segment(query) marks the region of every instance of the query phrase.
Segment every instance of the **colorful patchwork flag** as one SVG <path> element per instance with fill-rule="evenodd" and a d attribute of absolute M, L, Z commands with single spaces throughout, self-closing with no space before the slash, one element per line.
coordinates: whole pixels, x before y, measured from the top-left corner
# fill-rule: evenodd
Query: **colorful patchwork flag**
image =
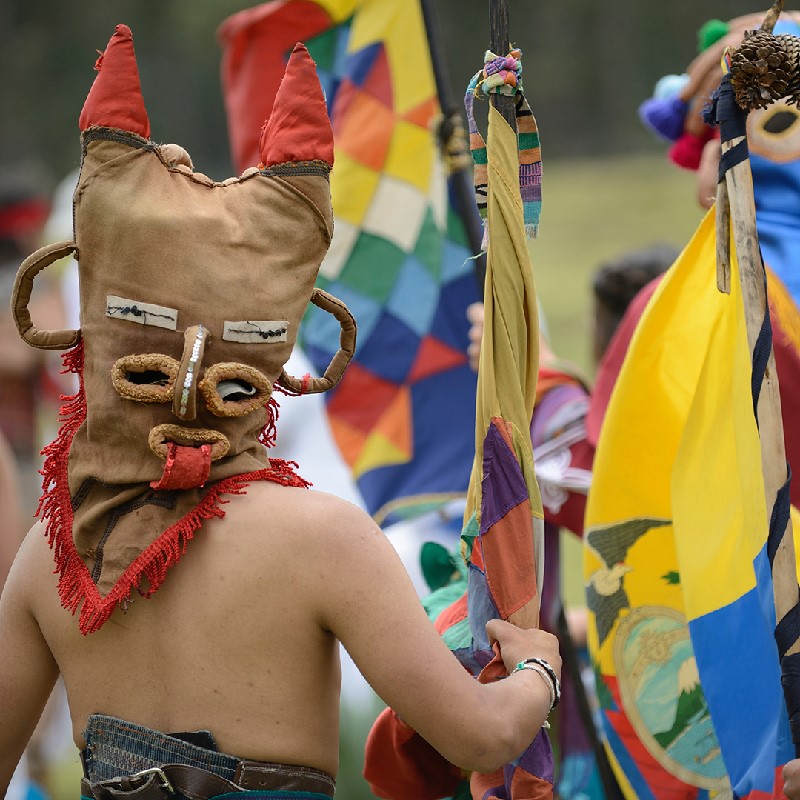
<path fill-rule="evenodd" d="M 476 414 L 476 453 L 468 494 L 463 537 L 468 568 L 466 606 L 472 645 L 457 654 L 481 681 L 490 681 L 506 675 L 501 658 L 493 652 L 484 630 L 488 620 L 500 617 L 526 628 L 537 627 L 544 561 L 544 522 L 541 498 L 535 476 L 530 426 L 536 395 L 539 360 L 539 327 L 533 272 L 527 244 L 524 207 L 520 189 L 520 157 L 518 136 L 498 111 L 490 105 L 487 156 L 488 189 L 487 210 L 488 253 L 484 306 L 484 329 L 479 366 Z M 472 796 L 492 800 L 553 796 L 553 760 L 548 737 L 543 730 L 516 762 L 490 775 L 474 773 L 471 778 Z"/>
<path fill-rule="evenodd" d="M 255 165 L 254 120 L 266 118 L 288 55 L 298 38 L 303 40 L 315 61 L 327 98 L 335 139 L 335 169 L 330 177 L 336 228 L 332 245 L 321 269 L 318 285 L 337 294 L 353 312 L 359 325 L 357 353 L 340 385 L 330 393 L 327 410 L 332 433 L 357 482 L 368 510 L 381 521 L 465 494 L 474 450 L 474 407 L 476 379 L 467 362 L 468 330 L 465 307 L 479 298 L 465 226 L 455 212 L 447 177 L 432 130 L 440 112 L 427 38 L 418 0 L 281 0 L 246 10 L 228 19 L 219 32 L 225 47 L 223 74 L 233 148 L 239 168 Z M 301 328 L 302 346 L 315 366 L 327 364 L 338 346 L 338 332 L 312 307 Z"/>
<path fill-rule="evenodd" d="M 758 434 L 751 395 L 751 367 L 735 251 L 732 255 L 731 295 L 718 292 L 715 279 L 715 224 L 713 209 L 652 297 L 632 340 L 601 429 L 586 517 L 585 579 L 590 618 L 589 636 L 604 729 L 613 766 L 627 800 L 724 796 L 763 798 L 780 795 L 780 768 L 793 754 L 781 686 L 771 579 L 766 549 L 768 527 Z"/>
<path fill-rule="evenodd" d="M 484 303 L 484 328 L 478 376 L 475 430 L 476 452 L 469 487 L 462 540 L 468 575 L 449 581 L 446 560 L 440 585 L 425 606 L 439 634 L 463 666 L 484 683 L 507 676 L 503 662 L 487 638 L 485 627 L 488 620 L 502 618 L 527 629 L 538 625 L 543 573 L 544 515 L 535 473 L 530 427 L 536 397 L 539 368 L 539 333 L 536 295 L 526 233 L 533 234 L 525 219 L 525 201 L 521 192 L 520 145 L 515 131 L 494 107 L 489 108 L 488 147 L 474 128 L 472 151 L 485 189 L 488 251 Z M 444 760 L 389 708 L 375 722 L 366 745 L 365 776 L 379 796 L 398 799 L 412 796 L 428 800 L 464 790 L 460 771 Z M 491 774 L 473 773 L 469 776 L 469 794 L 476 800 L 544 800 L 553 796 L 554 767 L 551 745 L 543 729 L 518 759 Z M 535 130 L 535 122 L 523 98 L 517 105 L 517 113 L 529 117 L 525 124 Z"/>

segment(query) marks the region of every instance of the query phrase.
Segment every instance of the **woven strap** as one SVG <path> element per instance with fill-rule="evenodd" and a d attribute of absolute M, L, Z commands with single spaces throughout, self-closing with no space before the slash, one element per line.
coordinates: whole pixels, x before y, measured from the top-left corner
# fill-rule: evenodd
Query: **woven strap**
<path fill-rule="evenodd" d="M 526 234 L 530 238 L 535 237 L 538 233 L 542 201 L 541 186 L 542 176 L 542 164 L 540 139 L 536 120 L 524 95 L 520 84 L 515 94 L 515 111 L 517 127 L 519 160 L 519 179 Z M 465 105 L 469 130 L 470 149 L 474 163 L 474 178 L 476 201 L 481 218 L 485 221 L 487 212 L 488 168 L 487 147 L 475 121 L 474 104 L 483 73 L 479 71 L 471 80 L 465 96 Z"/>

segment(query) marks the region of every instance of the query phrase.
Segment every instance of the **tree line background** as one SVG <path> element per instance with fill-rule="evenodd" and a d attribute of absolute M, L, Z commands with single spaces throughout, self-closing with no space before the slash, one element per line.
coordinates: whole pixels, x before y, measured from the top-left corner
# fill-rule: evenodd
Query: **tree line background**
<path fill-rule="evenodd" d="M 231 173 L 225 118 L 219 79 L 220 51 L 214 31 L 227 15 L 254 4 L 248 0 L 116 0 L 105 2 L 67 3 L 59 0 L 2 0 L 0 7 L 0 62 L 2 109 L 0 120 L 0 169 L 35 169 L 51 187 L 79 163 L 77 118 L 92 80 L 96 51 L 103 49 L 116 24 L 123 21 L 133 29 L 145 98 L 155 140 L 180 142 L 190 150 L 197 168 L 220 180 Z M 524 50 L 525 87 L 540 126 L 546 159 L 611 155 L 664 148 L 642 129 L 636 113 L 639 102 L 649 96 L 658 77 L 683 70 L 696 53 L 697 28 L 709 18 L 726 19 L 759 9 L 747 0 L 675 0 L 659 3 L 642 0 L 543 0 L 509 0 L 512 38 Z M 441 39 L 455 97 L 460 97 L 469 78 L 479 67 L 488 42 L 488 0 L 436 0 Z"/>

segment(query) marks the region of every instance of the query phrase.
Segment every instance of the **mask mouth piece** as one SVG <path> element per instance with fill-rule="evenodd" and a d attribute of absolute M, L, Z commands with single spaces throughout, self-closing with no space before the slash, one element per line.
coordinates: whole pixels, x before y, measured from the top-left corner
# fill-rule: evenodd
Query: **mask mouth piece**
<path fill-rule="evenodd" d="M 216 431 L 205 429 L 191 429 L 169 424 L 155 426 L 149 434 L 148 443 L 155 455 L 164 459 L 162 474 L 159 480 L 151 482 L 151 487 L 156 490 L 182 490 L 203 487 L 208 479 L 212 461 L 222 458 L 229 450 L 229 441 L 224 435 Z"/>
<path fill-rule="evenodd" d="M 224 457 L 230 449 L 230 442 L 221 432 L 210 429 L 194 429 L 172 424 L 162 424 L 151 429 L 148 439 L 148 443 L 152 452 L 162 460 L 167 460 L 169 453 L 170 445 L 173 444 L 182 449 L 198 449 L 205 445 L 210 446 L 210 461 L 216 461 Z"/>

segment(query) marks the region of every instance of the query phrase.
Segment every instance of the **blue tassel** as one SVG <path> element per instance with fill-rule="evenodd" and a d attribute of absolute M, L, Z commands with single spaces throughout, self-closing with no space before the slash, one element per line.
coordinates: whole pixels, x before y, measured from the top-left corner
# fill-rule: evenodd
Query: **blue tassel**
<path fill-rule="evenodd" d="M 685 119 L 688 112 L 688 103 L 676 97 L 665 99 L 652 98 L 645 101 L 639 106 L 639 117 L 645 126 L 661 137 L 669 141 L 676 141 L 683 133 Z"/>
<path fill-rule="evenodd" d="M 668 99 L 680 95 L 690 80 L 689 75 L 684 73 L 680 75 L 672 74 L 666 75 L 659 79 L 654 87 L 653 98 L 660 99 Z"/>

